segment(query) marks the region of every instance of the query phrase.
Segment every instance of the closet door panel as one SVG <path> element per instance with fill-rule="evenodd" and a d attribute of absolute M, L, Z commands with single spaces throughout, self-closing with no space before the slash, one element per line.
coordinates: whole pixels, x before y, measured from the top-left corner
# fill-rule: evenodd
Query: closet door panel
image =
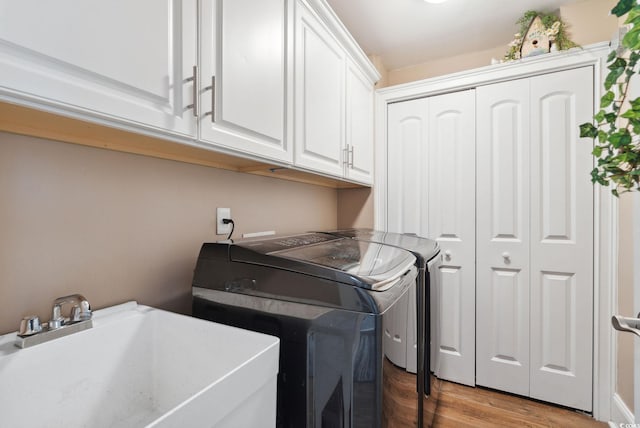
<path fill-rule="evenodd" d="M 426 208 L 427 194 L 425 187 L 426 177 L 427 141 L 427 121 L 428 99 L 418 99 L 389 105 L 388 110 L 388 146 L 387 157 L 388 161 L 387 210 L 387 231 L 397 233 L 413 233 L 423 236 L 427 236 L 427 212 Z"/>
<path fill-rule="evenodd" d="M 477 309 L 477 347 L 476 352 L 477 384 L 523 395 L 529 395 L 529 161 L 529 80 L 524 79 L 477 88 L 477 233 L 476 277 Z"/>
<path fill-rule="evenodd" d="M 439 309 L 435 312 L 440 314 L 436 335 L 437 340 L 435 354 L 436 374 L 442 378 L 469 385 L 475 385 L 475 169 L 475 90 L 470 90 L 429 98 L 428 173 L 427 181 L 424 185 L 429 189 L 428 222 L 429 237 L 438 240 L 443 254 L 440 287 L 436 292 Z"/>
<path fill-rule="evenodd" d="M 593 268 L 593 187 L 588 177 L 592 166 L 592 142 L 579 138 L 579 124 L 593 120 L 593 68 L 586 67 L 532 78 L 531 83 L 532 110 L 531 175 L 536 178 L 531 182 L 531 270 L 532 274 L 531 307 L 531 397 L 589 411 L 592 406 Z"/>

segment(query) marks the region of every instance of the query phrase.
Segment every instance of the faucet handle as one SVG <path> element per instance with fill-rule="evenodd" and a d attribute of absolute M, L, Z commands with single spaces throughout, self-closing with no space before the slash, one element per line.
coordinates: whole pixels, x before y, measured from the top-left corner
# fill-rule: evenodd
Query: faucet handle
<path fill-rule="evenodd" d="M 71 310 L 69 322 L 77 322 L 86 320 L 91 319 L 92 315 L 91 310 L 88 306 L 88 301 L 86 307 L 80 307 L 83 305 L 74 305 Z"/>
<path fill-rule="evenodd" d="M 31 315 L 24 317 L 21 321 L 20 327 L 18 335 L 22 337 L 29 336 L 33 335 L 42 331 L 42 326 L 39 317 L 35 315 Z"/>

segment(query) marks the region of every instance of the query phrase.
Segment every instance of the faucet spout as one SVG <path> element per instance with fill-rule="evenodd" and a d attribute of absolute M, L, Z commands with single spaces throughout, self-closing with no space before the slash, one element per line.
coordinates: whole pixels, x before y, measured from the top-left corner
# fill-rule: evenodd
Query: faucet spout
<path fill-rule="evenodd" d="M 66 323 L 73 323 L 91 319 L 92 315 L 90 304 L 86 298 L 79 294 L 73 294 L 55 299 L 52 310 L 52 317 L 49 323 L 49 329 L 54 329 L 59 328 Z M 67 319 L 62 314 L 62 307 L 68 304 L 73 304 Z"/>

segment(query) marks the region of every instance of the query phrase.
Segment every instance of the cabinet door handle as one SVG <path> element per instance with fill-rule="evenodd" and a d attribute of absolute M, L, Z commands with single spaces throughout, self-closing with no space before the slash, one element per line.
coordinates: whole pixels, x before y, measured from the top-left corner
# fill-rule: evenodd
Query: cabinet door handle
<path fill-rule="evenodd" d="M 507 263 L 510 261 L 510 253 L 506 252 L 503 252 L 501 255 L 503 258 L 506 264 Z"/>
<path fill-rule="evenodd" d="M 215 89 L 215 76 L 212 76 L 211 81 L 211 85 L 204 88 L 204 91 L 211 90 L 211 103 L 212 107 L 211 111 L 205 113 L 204 116 L 206 116 L 211 115 L 211 119 L 214 124 L 215 122 L 215 102 L 216 98 Z"/>
<path fill-rule="evenodd" d="M 452 252 L 450 250 L 446 250 L 443 255 L 445 260 L 448 261 L 450 261 L 452 257 Z"/>
<path fill-rule="evenodd" d="M 186 109 L 193 109 L 193 116 L 197 118 L 199 113 L 199 107 L 198 86 L 199 88 L 198 79 L 197 67 L 198 66 L 194 65 L 192 70 L 192 76 L 186 79 L 185 78 L 185 82 L 193 82 L 192 89 L 192 93 L 193 103 L 187 106 L 186 105 Z"/>
<path fill-rule="evenodd" d="M 348 165 L 349 168 L 353 169 L 354 165 L 354 147 L 352 144 L 349 148 L 348 153 L 349 151 L 350 156 L 349 160 Z"/>

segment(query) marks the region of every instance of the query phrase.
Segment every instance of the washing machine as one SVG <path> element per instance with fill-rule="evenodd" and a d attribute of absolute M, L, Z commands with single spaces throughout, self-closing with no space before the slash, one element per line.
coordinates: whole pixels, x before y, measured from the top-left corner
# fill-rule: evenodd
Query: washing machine
<path fill-rule="evenodd" d="M 322 233 L 308 233 L 293 236 L 228 243 L 206 243 L 202 245 L 195 269 L 193 283 L 193 315 L 200 318 L 277 336 L 281 340 L 277 400 L 277 426 L 290 428 L 311 427 L 382 427 L 403 426 L 394 419 L 403 412 L 384 392 L 390 381 L 383 368 L 389 359 L 406 360 L 407 329 L 399 327 L 397 321 L 409 311 L 411 294 L 415 294 L 418 274 L 415 255 L 401 248 Z M 215 354 L 210 358 L 215 365 Z M 415 390 L 415 401 L 420 398 Z"/>

